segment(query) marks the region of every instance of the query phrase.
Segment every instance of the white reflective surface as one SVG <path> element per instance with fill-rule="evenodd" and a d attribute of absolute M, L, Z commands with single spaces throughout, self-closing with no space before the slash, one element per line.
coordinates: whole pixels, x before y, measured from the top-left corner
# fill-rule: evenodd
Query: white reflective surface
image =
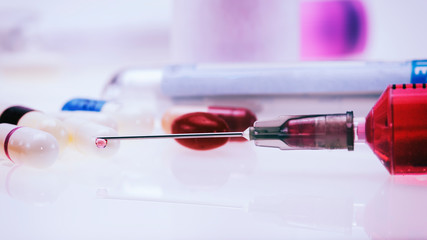
<path fill-rule="evenodd" d="M 248 238 L 313 239 L 323 238 L 334 239 L 358 239 L 423 238 L 427 237 L 425 226 L 427 177 L 423 176 L 390 177 L 367 147 L 362 146 L 355 152 L 338 151 L 300 152 L 257 148 L 247 143 L 231 143 L 221 149 L 208 152 L 195 152 L 185 149 L 173 142 L 160 142 L 156 140 L 149 143 L 137 142 L 124 143 L 119 154 L 113 159 L 91 159 L 75 153 L 69 153 L 55 166 L 45 171 L 11 166 L 5 162 L 0 168 L 2 179 L 0 201 L 3 207 L 0 219 L 6 239 L 51 239 L 100 238 L 111 239 L 122 238 L 139 239 L 143 238 L 160 239 L 244 239 Z"/>

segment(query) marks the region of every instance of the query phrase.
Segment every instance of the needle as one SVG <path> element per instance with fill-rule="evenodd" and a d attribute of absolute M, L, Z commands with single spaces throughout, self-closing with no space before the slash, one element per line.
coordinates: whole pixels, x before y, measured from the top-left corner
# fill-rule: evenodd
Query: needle
<path fill-rule="evenodd" d="M 218 138 L 239 137 L 243 137 L 249 140 L 250 138 L 249 134 L 250 130 L 248 129 L 242 132 L 218 132 L 208 133 L 210 132 L 204 133 L 192 133 L 172 134 L 150 135 L 139 135 L 117 136 L 100 136 L 95 139 L 95 143 L 98 148 L 106 148 L 108 140 L 130 140 L 145 139 L 168 138 L 180 139 L 191 138 Z"/>
<path fill-rule="evenodd" d="M 96 138 L 99 139 L 106 139 L 104 140 L 113 139 L 125 140 L 134 139 L 143 139 L 164 138 L 173 138 L 177 139 L 194 138 L 210 138 L 231 137 L 244 137 L 244 132 L 217 132 L 213 133 L 192 133 L 176 134 L 172 134 L 150 135 L 140 135 L 118 136 L 100 136 Z"/>

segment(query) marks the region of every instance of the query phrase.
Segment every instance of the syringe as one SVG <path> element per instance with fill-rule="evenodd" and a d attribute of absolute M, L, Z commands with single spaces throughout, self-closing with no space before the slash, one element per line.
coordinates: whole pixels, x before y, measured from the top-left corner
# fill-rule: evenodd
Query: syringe
<path fill-rule="evenodd" d="M 244 137 L 255 142 L 256 146 L 273 147 L 284 149 L 343 149 L 354 150 L 354 141 L 366 141 L 391 174 L 418 174 L 427 173 L 427 114 L 427 84 L 401 84 L 399 85 L 390 85 L 383 93 L 366 118 L 354 121 L 352 111 L 344 114 L 324 114 L 316 115 L 284 116 L 268 121 L 256 121 L 253 126 L 242 132 L 196 133 L 135 136 L 119 136 L 115 137 L 101 136 L 96 139 L 97 147 L 105 147 L 109 139 L 173 138 L 202 138 L 225 137 Z"/>
<path fill-rule="evenodd" d="M 341 149 L 346 148 L 352 151 L 354 145 L 353 112 L 348 112 L 344 114 L 304 115 L 298 116 L 282 116 L 274 120 L 266 121 L 258 121 L 251 127 L 242 132 L 225 132 L 203 133 L 164 134 L 158 135 L 113 136 L 101 136 L 97 138 L 96 143 L 98 147 L 104 147 L 109 139 L 137 139 L 170 138 L 180 139 L 191 138 L 210 138 L 241 137 L 255 141 L 255 145 L 267 147 L 276 147 L 283 150 L 288 149 Z"/>

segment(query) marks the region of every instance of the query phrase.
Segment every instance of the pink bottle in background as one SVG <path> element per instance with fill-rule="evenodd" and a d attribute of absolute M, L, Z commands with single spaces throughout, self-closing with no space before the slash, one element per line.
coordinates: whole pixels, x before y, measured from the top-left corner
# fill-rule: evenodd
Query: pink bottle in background
<path fill-rule="evenodd" d="M 360 0 L 333 0 L 329 1 L 305 1 L 301 2 L 300 15 L 301 26 L 300 30 L 301 44 L 300 55 L 302 60 L 337 59 L 344 57 L 350 57 L 362 53 L 366 46 L 367 32 L 367 18 L 364 5 Z"/>
<path fill-rule="evenodd" d="M 201 62 L 265 62 L 308 59 L 334 59 L 347 58 L 356 54 L 363 52 L 366 41 L 366 16 L 364 6 L 360 0 L 323 0 L 319 1 L 277 0 L 264 1 L 260 0 L 174 0 L 173 21 L 171 41 L 171 47 L 173 59 L 176 63 Z"/>

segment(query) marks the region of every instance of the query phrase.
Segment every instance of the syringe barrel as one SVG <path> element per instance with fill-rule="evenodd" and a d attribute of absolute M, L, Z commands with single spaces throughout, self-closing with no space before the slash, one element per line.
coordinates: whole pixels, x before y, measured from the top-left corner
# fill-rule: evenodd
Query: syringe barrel
<path fill-rule="evenodd" d="M 366 134 L 366 140 L 371 148 L 391 174 L 427 174 L 427 88 L 426 84 L 395 84 L 388 87 L 381 96 L 366 118 L 366 124 L 365 128 Z"/>
<path fill-rule="evenodd" d="M 272 121 L 260 121 L 256 122 L 251 130 L 250 138 L 254 140 L 257 146 L 273 147 L 277 147 L 283 150 L 290 149 L 343 149 L 354 150 L 354 136 L 353 111 L 342 114 L 305 115 L 299 116 L 284 116 Z"/>

